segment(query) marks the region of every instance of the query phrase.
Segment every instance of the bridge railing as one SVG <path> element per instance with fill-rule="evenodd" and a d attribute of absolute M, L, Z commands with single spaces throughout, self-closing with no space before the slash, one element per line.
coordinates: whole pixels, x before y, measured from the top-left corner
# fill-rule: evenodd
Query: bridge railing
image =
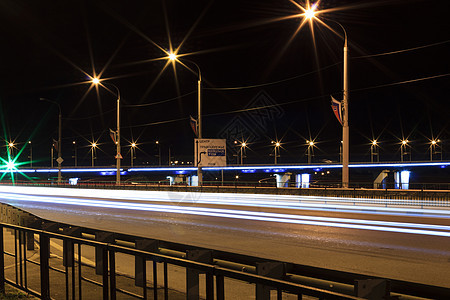
<path fill-rule="evenodd" d="M 186 254 L 186 258 L 182 258 L 161 254 L 156 247 L 153 252 L 144 249 L 151 247 L 151 241 L 137 240 L 133 246 L 118 245 L 114 239 L 114 234 L 101 232 L 95 235 L 97 240 L 83 238 L 78 228 L 67 228 L 68 235 L 45 230 L 33 229 L 15 225 L 0 223 L 0 292 L 5 293 L 5 283 L 41 299 L 115 299 L 120 296 L 130 299 L 171 299 L 169 281 L 171 266 L 177 266 L 186 270 L 186 288 L 183 292 L 187 299 L 199 299 L 200 293 L 206 295 L 206 299 L 225 299 L 225 280 L 231 279 L 255 285 L 254 294 L 255 299 L 270 299 L 270 290 L 276 290 L 277 299 L 282 299 L 283 295 L 290 294 L 301 296 L 306 295 L 321 299 L 364 299 L 355 296 L 313 287 L 289 281 L 284 276 L 277 276 L 268 273 L 264 275 L 248 273 L 214 265 L 210 252 L 192 250 Z M 116 265 L 118 255 L 127 255 L 133 257 L 136 263 L 135 289 L 129 290 L 122 287 L 117 282 L 118 273 Z M 90 278 L 82 257 L 88 247 L 95 249 L 96 257 L 95 276 Z M 54 243 L 63 244 L 63 258 L 61 264 L 56 264 L 52 258 L 52 247 Z M 39 258 L 26 252 L 34 246 L 26 241 L 31 238 L 39 240 Z M 5 251 L 5 236 L 9 230 L 14 236 L 13 252 Z M 4 270 L 7 263 L 14 266 L 10 272 Z M 200 287 L 200 274 L 204 279 L 204 286 Z M 31 276 L 31 272 L 40 276 Z M 150 262 L 151 272 L 147 267 Z M 159 276 L 162 270 L 162 280 Z M 6 273 L 11 274 L 9 279 Z"/>
<path fill-rule="evenodd" d="M 410 185 L 408 189 L 399 189 L 394 186 L 382 188 L 374 188 L 366 183 L 356 184 L 349 188 L 341 188 L 338 183 L 328 182 L 324 184 L 311 183 L 307 188 L 299 186 L 294 183 L 288 184 L 284 187 L 277 187 L 273 184 L 256 182 L 239 182 L 235 181 L 231 182 L 206 181 L 200 186 L 191 186 L 185 183 L 180 183 L 171 185 L 166 181 L 123 181 L 120 185 L 116 185 L 114 181 L 98 181 L 78 182 L 77 185 L 71 185 L 67 183 L 60 183 L 48 181 L 22 181 L 14 183 L 17 185 L 26 186 L 39 186 L 104 189 L 118 189 L 141 190 L 195 192 L 228 193 L 269 194 L 344 198 L 351 198 L 354 203 L 363 203 L 385 205 L 399 205 L 429 207 L 428 206 L 450 207 L 450 189 L 423 189 L 417 187 L 424 187 L 424 185 Z M 447 186 L 443 184 L 428 185 L 428 187 L 437 187 L 442 188 Z M 2 185 L 11 185 L 11 183 L 1 182 Z"/>
<path fill-rule="evenodd" d="M 41 299 L 115 299 L 119 297 L 129 299 L 170 299 L 175 295 L 180 296 L 180 292 L 188 299 L 239 299 L 227 294 L 238 286 L 245 285 L 245 296 L 259 300 L 282 299 L 289 295 L 296 295 L 299 299 L 304 295 L 319 299 L 417 299 L 421 297 L 436 299 L 443 299 L 450 293 L 450 289 L 446 288 L 396 280 L 390 280 L 363 275 L 275 261 L 233 253 L 198 248 L 196 247 L 79 227 L 43 220 L 10 206 L 2 205 L 2 211 L 6 208 L 11 221 L 26 226 L 0 223 L 0 292 L 5 293 L 5 283 Z M 134 276 L 126 276 L 120 271 L 119 264 L 134 264 Z M 95 253 L 95 262 L 90 265 L 84 253 Z M 124 254 L 129 258 L 124 262 Z M 62 258 L 57 255 L 62 251 Z M 128 280 L 126 285 L 123 277 Z"/>

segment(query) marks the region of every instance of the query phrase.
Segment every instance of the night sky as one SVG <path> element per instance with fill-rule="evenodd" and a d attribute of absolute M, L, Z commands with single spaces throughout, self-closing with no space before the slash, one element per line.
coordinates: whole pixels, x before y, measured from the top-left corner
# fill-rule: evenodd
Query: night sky
<path fill-rule="evenodd" d="M 235 140 L 248 142 L 245 163 L 273 162 L 271 140 L 282 141 L 280 163 L 306 162 L 306 140 L 315 140 L 314 161 L 338 161 L 342 128 L 331 111 L 329 95 L 342 99 L 342 39 L 318 22 L 314 22 L 314 36 L 308 24 L 296 32 L 302 19 L 291 17 L 302 12 L 290 0 L 193 1 L 40 1 L 2 0 L 0 4 L 0 107 L 2 148 L 0 154 L 4 156 L 8 142 L 15 141 L 18 153 L 22 148 L 21 160 L 26 160 L 32 140 L 34 165 L 49 166 L 52 139 L 57 139 L 58 106 L 38 99 L 44 97 L 61 104 L 63 119 L 63 166 L 73 166 L 73 140 L 77 143 L 79 165 L 90 165 L 89 143 L 96 140 L 99 145 L 96 164 L 113 166 L 115 148 L 108 132 L 116 127 L 116 96 L 103 87 L 95 88 L 89 82 L 92 76 L 101 74 L 102 82 L 112 91 L 111 83 L 120 88 L 123 156 L 125 165 L 129 164 L 131 140 L 138 144 L 136 164 L 158 164 L 156 141 L 160 141 L 163 163 L 167 163 L 169 146 L 174 161 L 192 161 L 194 135 L 189 124 L 189 116 L 197 117 L 197 73 L 192 61 L 200 67 L 203 78 L 203 136 L 209 138 L 228 138 L 230 163 L 235 163 Z M 350 161 L 370 161 L 370 141 L 375 138 L 381 143 L 380 161 L 400 160 L 399 143 L 402 138 L 410 140 L 412 160 L 428 160 L 430 139 L 440 139 L 444 149 L 443 158 L 450 158 L 450 57 L 450 23 L 448 1 L 323 1 L 317 6 L 329 12 L 317 16 L 341 35 L 341 29 L 333 21 L 338 21 L 346 28 L 349 41 L 349 82 Z M 175 69 L 165 58 L 171 46 L 183 55 L 180 59 L 190 70 L 177 63 Z"/>

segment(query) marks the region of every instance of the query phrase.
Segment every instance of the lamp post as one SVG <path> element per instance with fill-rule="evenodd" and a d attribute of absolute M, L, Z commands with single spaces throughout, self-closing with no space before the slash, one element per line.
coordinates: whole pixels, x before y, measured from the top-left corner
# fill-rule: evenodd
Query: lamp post
<path fill-rule="evenodd" d="M 315 141 L 311 141 L 307 140 L 306 142 L 308 146 L 307 150 L 308 164 L 310 164 L 312 159 L 311 160 L 312 152 L 312 148 L 313 148 L 315 143 L 313 142 Z"/>
<path fill-rule="evenodd" d="M 29 157 L 30 166 L 32 169 L 33 164 L 33 160 L 32 149 L 32 143 L 33 142 L 29 141 L 28 142 L 30 148 Z"/>
<path fill-rule="evenodd" d="M 9 142 L 8 145 L 8 160 L 10 160 L 14 158 L 14 148 L 15 144 L 13 142 Z"/>
<path fill-rule="evenodd" d="M 343 85 L 342 116 L 342 124 L 343 128 L 342 135 L 342 188 L 349 188 L 349 125 L 348 120 L 349 116 L 348 109 L 348 100 L 349 96 L 348 89 L 348 52 L 347 33 L 345 29 L 342 24 L 334 20 L 330 20 L 340 26 L 344 33 L 343 60 Z M 315 18 L 318 11 L 316 11 L 317 6 L 315 5 L 310 6 L 308 1 L 307 9 L 302 8 L 304 12 L 303 16 L 311 22 Z"/>
<path fill-rule="evenodd" d="M 77 167 L 77 145 L 75 139 L 72 143 L 73 144 L 74 158 L 73 156 L 74 160 L 74 166 Z"/>
<path fill-rule="evenodd" d="M 376 161 L 379 162 L 378 147 L 377 149 L 378 145 L 378 142 L 375 140 L 374 139 L 371 143 L 371 163 L 375 162 L 374 161 L 374 156 L 378 157 L 377 158 Z"/>
<path fill-rule="evenodd" d="M 60 104 L 54 101 L 50 100 L 46 98 L 40 98 L 41 101 L 46 101 L 51 103 L 57 105 L 59 110 L 58 125 L 58 143 L 57 145 L 58 157 L 56 160 L 58 164 L 58 183 L 61 183 L 62 176 L 61 175 L 61 169 L 63 160 L 61 151 L 61 147 L 62 139 L 61 141 L 62 129 L 62 115 L 61 108 Z M 53 154 L 52 156 L 52 164 L 53 162 Z"/>
<path fill-rule="evenodd" d="M 274 146 L 274 162 L 275 166 L 277 163 L 277 159 L 280 155 L 279 154 L 279 148 L 281 145 L 281 143 L 277 141 L 278 142 L 273 141 L 271 142 Z"/>
<path fill-rule="evenodd" d="M 430 143 L 430 161 L 434 160 L 433 159 L 433 154 L 438 154 L 439 152 L 436 152 L 436 147 L 439 147 L 438 143 L 441 142 L 439 139 L 435 140 L 434 138 Z M 442 161 L 442 148 L 440 152 L 441 155 L 440 161 L 441 159 Z"/>
<path fill-rule="evenodd" d="M 246 143 L 244 142 L 241 143 L 240 152 L 240 164 L 243 165 L 243 151 L 246 146 Z"/>
<path fill-rule="evenodd" d="M 183 61 L 186 61 L 194 65 L 197 69 L 198 82 L 197 86 L 198 92 L 198 139 L 202 139 L 202 77 L 200 68 L 196 63 L 192 61 L 187 59 L 183 59 Z M 197 156 L 199 156 L 195 158 L 195 164 L 197 164 L 198 169 L 197 167 L 198 184 L 202 186 L 203 178 L 202 173 L 202 169 L 199 163 L 200 162 L 198 158 L 201 157 L 199 153 L 199 151 L 197 151 Z M 173 62 L 179 61 L 176 54 L 174 53 L 169 53 L 168 55 L 168 59 Z"/>
<path fill-rule="evenodd" d="M 94 167 L 94 161 L 96 157 L 95 156 L 95 150 L 97 146 L 97 145 L 95 142 L 91 144 L 91 166 Z"/>
<path fill-rule="evenodd" d="M 133 167 L 134 163 L 135 155 L 135 151 L 136 143 L 133 142 L 132 141 L 130 150 L 131 154 L 131 167 Z"/>
<path fill-rule="evenodd" d="M 157 145 L 158 149 L 158 156 L 159 166 L 161 166 L 161 149 L 159 141 L 158 140 L 154 143 Z"/>
<path fill-rule="evenodd" d="M 117 125 L 117 129 L 115 133 L 116 153 L 116 185 L 120 185 L 120 166 L 122 157 L 120 151 L 121 153 L 120 132 L 120 101 L 121 97 L 120 96 L 120 92 L 117 86 L 111 83 L 107 83 L 107 85 L 109 85 L 115 88 L 117 93 L 116 92 L 117 100 L 117 116 L 116 121 Z M 106 83 L 100 83 L 100 80 L 97 78 L 93 78 L 92 81 L 93 84 L 98 85 L 100 84 L 106 87 Z"/>
<path fill-rule="evenodd" d="M 403 156 L 408 154 L 406 148 L 408 144 L 409 141 L 407 140 L 402 140 L 401 143 L 401 162 L 405 161 L 404 160 Z"/>

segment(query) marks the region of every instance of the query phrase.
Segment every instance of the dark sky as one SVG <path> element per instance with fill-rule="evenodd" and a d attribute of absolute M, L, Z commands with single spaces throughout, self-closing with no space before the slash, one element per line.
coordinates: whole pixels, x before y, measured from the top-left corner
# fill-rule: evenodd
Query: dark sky
<path fill-rule="evenodd" d="M 164 163 L 169 149 L 176 160 L 192 161 L 194 137 L 189 125 L 189 116 L 197 116 L 196 92 L 197 75 L 180 65 L 176 65 L 176 77 L 171 64 L 162 72 L 167 61 L 157 59 L 166 56 L 162 49 L 178 48 L 181 43 L 180 54 L 191 53 L 180 59 L 195 71 L 192 61 L 198 64 L 203 76 L 204 137 L 228 138 L 230 155 L 236 149 L 231 145 L 235 139 L 245 140 L 250 144 L 245 161 L 256 163 L 272 161 L 270 141 L 278 139 L 283 143 L 280 162 L 305 162 L 306 140 L 316 139 L 315 160 L 338 160 L 341 129 L 330 108 L 330 95 L 341 100 L 342 80 L 342 39 L 317 21 L 314 26 L 314 41 L 308 25 L 295 33 L 302 19 L 285 18 L 299 13 L 298 8 L 289 0 L 227 1 L 36 1 L 6 0 L 0 2 L 0 97 L 2 140 L 16 142 L 19 151 L 31 139 L 35 164 L 48 165 L 52 140 L 57 138 L 57 106 L 38 99 L 44 97 L 60 103 L 63 116 L 63 149 L 64 165 L 73 165 L 72 141 L 77 140 L 79 164 L 90 164 L 89 142 L 95 140 L 100 144 L 98 164 L 114 164 L 114 146 L 109 136 L 109 128 L 116 129 L 116 96 L 103 89 L 90 89 L 89 76 L 101 73 L 104 80 L 117 86 L 121 93 L 122 132 L 125 164 L 129 163 L 129 141 L 137 141 L 139 147 L 136 164 L 157 162 L 155 141 L 160 140 Z M 319 8 L 331 11 L 318 17 L 339 33 L 340 29 L 332 20 L 339 21 L 347 30 L 350 47 L 350 101 L 351 161 L 370 160 L 370 139 L 377 138 L 381 143 L 381 160 L 399 160 L 399 139 L 406 138 L 411 141 L 413 160 L 427 159 L 430 138 L 439 138 L 449 148 L 450 25 L 447 1 L 324 1 L 320 1 Z M 24 161 L 29 151 L 26 147 L 21 156 Z"/>

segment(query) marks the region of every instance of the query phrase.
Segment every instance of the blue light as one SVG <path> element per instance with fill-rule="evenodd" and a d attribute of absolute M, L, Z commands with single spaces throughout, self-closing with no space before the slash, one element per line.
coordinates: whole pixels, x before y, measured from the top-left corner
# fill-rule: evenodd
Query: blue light
<path fill-rule="evenodd" d="M 242 173 L 254 173 L 257 171 L 254 169 L 246 169 L 242 170 Z"/>
<path fill-rule="evenodd" d="M 102 171 L 104 172 L 100 172 L 100 175 L 105 176 L 114 175 L 117 173 L 114 171 Z"/>
<path fill-rule="evenodd" d="M 183 175 L 181 174 L 186 174 L 186 171 L 184 170 L 180 170 L 175 172 L 177 173 L 175 174 Z"/>

